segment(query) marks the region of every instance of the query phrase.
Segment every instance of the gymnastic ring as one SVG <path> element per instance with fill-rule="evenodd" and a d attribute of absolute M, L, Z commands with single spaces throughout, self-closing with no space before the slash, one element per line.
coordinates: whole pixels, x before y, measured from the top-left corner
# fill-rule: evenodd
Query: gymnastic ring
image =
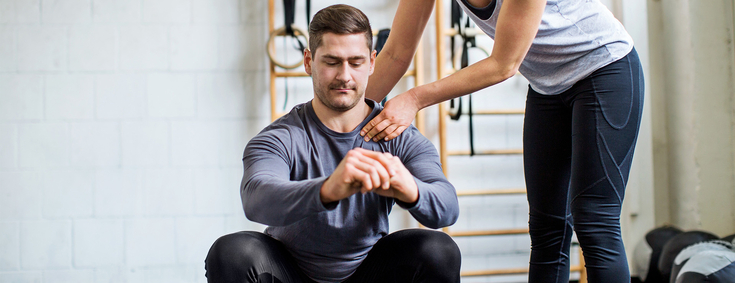
<path fill-rule="evenodd" d="M 285 30 L 285 26 L 280 28 L 276 29 L 271 32 L 266 46 L 266 50 L 269 58 L 272 63 L 279 67 L 286 69 L 293 69 L 298 67 L 303 64 L 303 53 L 301 59 L 302 60 L 297 63 L 291 65 L 287 65 L 283 63 L 276 61 L 276 60 L 271 53 L 271 49 L 270 47 L 274 39 L 278 36 L 286 36 Z M 308 49 L 308 38 L 305 32 L 298 28 L 292 25 L 291 27 L 293 30 L 295 36 L 301 36 L 305 38 L 306 42 L 306 46 Z"/>

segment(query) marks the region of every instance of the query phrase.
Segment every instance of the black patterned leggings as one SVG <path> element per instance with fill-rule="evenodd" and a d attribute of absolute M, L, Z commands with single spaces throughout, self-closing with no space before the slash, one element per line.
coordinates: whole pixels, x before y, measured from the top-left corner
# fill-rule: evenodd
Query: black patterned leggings
<path fill-rule="evenodd" d="M 573 228 L 576 233 L 585 258 L 589 282 L 629 283 L 630 277 L 620 227 L 621 208 L 641 119 L 644 89 L 642 69 L 635 48 L 627 56 L 596 71 L 576 84 L 570 89 L 558 95 L 542 95 L 529 88 L 524 126 L 524 166 L 530 212 L 529 224 L 532 243 L 529 283 L 550 283 L 568 282 L 570 261 L 569 256 Z"/>

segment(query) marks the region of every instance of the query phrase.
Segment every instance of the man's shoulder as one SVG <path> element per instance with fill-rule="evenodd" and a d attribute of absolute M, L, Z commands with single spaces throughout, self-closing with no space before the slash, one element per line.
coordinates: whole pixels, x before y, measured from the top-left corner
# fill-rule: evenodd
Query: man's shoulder
<path fill-rule="evenodd" d="M 278 118 L 264 128 L 250 140 L 249 144 L 260 141 L 271 142 L 277 142 L 285 144 L 290 144 L 292 139 L 298 139 L 305 131 L 305 122 L 306 116 L 305 116 L 303 104 L 296 105 L 291 111 Z"/>

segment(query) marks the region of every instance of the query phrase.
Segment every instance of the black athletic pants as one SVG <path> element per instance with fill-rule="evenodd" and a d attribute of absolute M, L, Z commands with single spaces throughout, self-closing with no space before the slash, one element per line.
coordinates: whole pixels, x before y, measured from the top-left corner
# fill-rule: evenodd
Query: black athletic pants
<path fill-rule="evenodd" d="M 621 208 L 641 119 L 644 88 L 642 70 L 635 48 L 627 56 L 596 71 L 576 84 L 570 89 L 558 95 L 542 95 L 529 88 L 527 100 L 524 127 L 524 166 L 530 212 L 529 224 L 532 243 L 529 283 L 553 283 L 568 282 L 570 244 L 573 228 L 576 233 L 584 255 L 589 281 L 615 283 L 630 282 L 630 277 L 620 227 Z"/>
<path fill-rule="evenodd" d="M 459 249 L 454 241 L 446 233 L 424 229 L 410 229 L 395 232 L 384 237 L 377 242 L 357 270 L 345 281 L 350 283 L 365 282 L 405 283 L 412 282 L 459 282 L 459 277 L 461 257 Z M 262 233 L 249 231 L 244 231 L 223 236 L 213 244 L 205 261 L 206 276 L 209 282 L 223 282 L 232 283 L 257 282 L 280 283 L 299 282 L 310 283 L 314 282 L 305 275 L 297 265 L 293 257 L 280 242 Z"/>

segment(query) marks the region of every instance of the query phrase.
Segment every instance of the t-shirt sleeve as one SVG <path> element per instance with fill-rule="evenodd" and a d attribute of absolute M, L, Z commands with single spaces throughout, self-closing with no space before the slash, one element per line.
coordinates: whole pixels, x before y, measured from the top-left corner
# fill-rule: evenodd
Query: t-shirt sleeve
<path fill-rule="evenodd" d="M 432 143 L 427 139 L 413 126 L 400 135 L 396 153 L 406 168 L 412 173 L 418 186 L 419 196 L 418 200 L 414 205 L 396 201 L 400 206 L 408 210 L 413 217 L 420 223 L 430 228 L 440 228 L 454 224 L 459 216 L 459 206 L 455 189 L 443 174 L 438 153 Z"/>
<path fill-rule="evenodd" d="M 320 189 L 326 177 L 297 181 L 290 181 L 290 156 L 292 138 L 286 128 L 277 128 L 262 132 L 252 139 L 246 147 L 243 158 L 244 173 L 240 191 L 243 208 L 246 216 L 249 220 L 271 226 L 285 226 L 327 209 L 320 200 Z"/>

